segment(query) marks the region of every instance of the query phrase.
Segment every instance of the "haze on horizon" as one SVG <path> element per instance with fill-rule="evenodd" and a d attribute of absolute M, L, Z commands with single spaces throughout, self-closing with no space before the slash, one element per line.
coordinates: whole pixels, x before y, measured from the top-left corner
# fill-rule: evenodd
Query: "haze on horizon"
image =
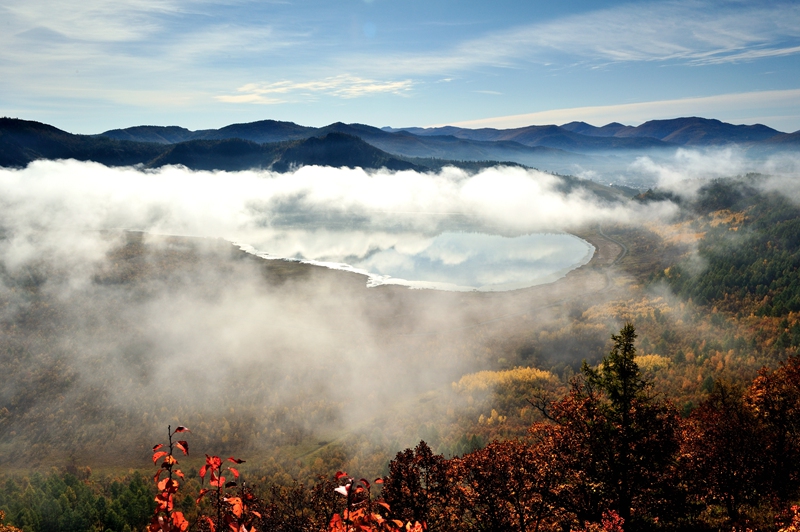
<path fill-rule="evenodd" d="M 791 1 L 743 2 L 733 1 L 557 2 L 492 2 L 349 0 L 338 2 L 159 0 L 91 0 L 77 5 L 45 0 L 34 2 L 10 0 L 0 4 L 0 115 L 43 121 L 74 133 L 93 133 L 141 124 L 179 125 L 195 130 L 269 118 L 318 127 L 336 121 L 398 127 L 448 124 L 501 128 L 582 120 L 598 126 L 613 121 L 636 125 L 646 120 L 696 115 L 736 123 L 761 123 L 788 133 L 800 129 L 800 6 Z"/>

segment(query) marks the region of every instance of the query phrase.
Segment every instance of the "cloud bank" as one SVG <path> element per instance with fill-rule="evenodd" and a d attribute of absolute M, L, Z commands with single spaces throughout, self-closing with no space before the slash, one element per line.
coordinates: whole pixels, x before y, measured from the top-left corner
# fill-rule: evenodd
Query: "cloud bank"
<path fill-rule="evenodd" d="M 450 167 L 436 174 L 305 167 L 291 173 L 277 174 L 266 172 L 193 172 L 179 166 L 144 172 L 131 168 L 108 168 L 99 164 L 70 161 L 36 161 L 23 170 L 0 169 L 0 200 L 3 206 L 2 223 L 16 235 L 45 230 L 87 231 L 113 229 L 137 230 L 156 233 L 223 238 L 257 246 L 259 231 L 299 223 L 334 229 L 346 224 L 378 230 L 430 232 L 439 230 L 446 219 L 456 217 L 468 219 L 473 227 L 483 226 L 502 233 L 523 233 L 565 230 L 579 226 L 613 220 L 626 222 L 649 214 L 627 205 L 604 202 L 580 187 L 568 193 L 560 192 L 560 178 L 541 172 L 516 168 L 491 168 L 472 175 Z"/>

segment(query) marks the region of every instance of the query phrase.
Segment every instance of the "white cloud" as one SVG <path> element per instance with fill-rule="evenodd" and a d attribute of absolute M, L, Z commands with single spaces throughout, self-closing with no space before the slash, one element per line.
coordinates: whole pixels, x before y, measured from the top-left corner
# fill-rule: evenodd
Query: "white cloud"
<path fill-rule="evenodd" d="M 216 96 L 217 100 L 230 103 L 242 103 L 275 104 L 321 94 L 348 99 L 384 93 L 397 94 L 403 94 L 411 90 L 414 84 L 412 80 L 390 81 L 381 81 L 343 74 L 318 80 L 296 82 L 287 80 L 269 83 L 253 83 L 247 84 L 236 90 L 240 94 Z"/>
<path fill-rule="evenodd" d="M 712 179 L 736 176 L 749 171 L 757 171 L 764 168 L 763 164 L 748 160 L 740 149 L 733 147 L 727 147 L 722 149 L 714 148 L 703 150 L 693 150 L 679 149 L 670 159 L 656 161 L 646 156 L 637 158 L 630 169 L 639 175 L 653 177 L 658 187 L 687 197 L 695 194 L 699 188 Z"/>
<path fill-rule="evenodd" d="M 368 172 L 360 169 L 304 167 L 292 173 L 280 174 L 258 171 L 234 172 L 193 172 L 181 167 L 168 167 L 148 172 L 73 161 L 35 161 L 23 170 L 0 169 L 0 198 L 5 225 L 30 230 L 65 228 L 80 231 L 106 229 L 132 229 L 168 234 L 217 237 L 253 244 L 261 231 L 269 231 L 274 218 L 289 213 L 313 218 L 321 215 L 326 221 L 365 219 L 375 231 L 399 228 L 398 224 L 414 231 L 432 231 L 440 217 L 455 213 L 500 230 L 524 232 L 565 229 L 606 220 L 628 220 L 649 215 L 627 205 L 609 205 L 579 190 L 565 195 L 557 190 L 557 178 L 545 173 L 517 168 L 490 168 L 473 175 L 449 167 L 434 175 L 416 172 Z"/>
<path fill-rule="evenodd" d="M 12 20 L 15 28 L 25 31 L 38 28 L 52 32 L 53 36 L 59 35 L 64 38 L 82 41 L 95 41 L 112 42 L 142 39 L 161 27 L 160 17 L 167 13 L 176 12 L 184 9 L 181 3 L 171 0 L 91 0 L 78 3 L 55 2 L 51 1 L 31 2 L 13 0 L 2 5 L 4 16 Z"/>
<path fill-rule="evenodd" d="M 438 74 L 486 66 L 506 67 L 515 65 L 524 59 L 549 64 L 553 55 L 566 54 L 584 62 L 676 61 L 696 65 L 746 61 L 766 57 L 800 53 L 800 48 L 785 43 L 800 38 L 800 6 L 792 3 L 752 4 L 748 3 L 684 1 L 680 2 L 634 3 L 561 18 L 543 23 L 531 24 L 496 32 L 462 42 L 448 51 L 409 55 L 398 55 L 388 60 L 376 61 L 371 67 L 383 71 L 387 65 L 394 71 L 412 74 Z"/>

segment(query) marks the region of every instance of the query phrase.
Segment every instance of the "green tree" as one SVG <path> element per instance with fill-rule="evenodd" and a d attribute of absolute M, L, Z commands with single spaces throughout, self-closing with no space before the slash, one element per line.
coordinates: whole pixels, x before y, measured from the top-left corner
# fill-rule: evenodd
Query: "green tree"
<path fill-rule="evenodd" d="M 679 415 L 673 405 L 657 397 L 652 388 L 652 382 L 643 376 L 636 361 L 635 330 L 630 322 L 616 335 L 612 335 L 614 347 L 598 368 L 591 368 L 585 363 L 568 396 L 540 409 L 557 425 L 552 437 L 555 451 L 552 455 L 563 462 L 562 468 L 572 471 L 573 485 L 564 492 L 564 506 L 578 517 L 579 521 L 600 522 L 604 511 L 612 509 L 624 520 L 625 530 L 652 528 L 655 523 L 678 519 L 684 511 L 681 504 L 685 499 L 674 480 L 677 474 L 676 462 L 679 445 Z"/>

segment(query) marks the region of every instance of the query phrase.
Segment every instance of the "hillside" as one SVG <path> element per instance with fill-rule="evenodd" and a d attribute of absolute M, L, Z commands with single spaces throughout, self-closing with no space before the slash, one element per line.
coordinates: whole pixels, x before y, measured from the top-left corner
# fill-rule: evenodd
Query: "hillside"
<path fill-rule="evenodd" d="M 396 158 L 354 136 L 342 133 L 330 132 L 321 137 L 312 137 L 292 146 L 281 153 L 280 158 L 272 164 L 273 170 L 281 172 L 286 171 L 295 166 L 306 165 L 321 165 L 337 167 L 385 168 L 389 170 L 422 170 L 419 166 L 407 161 Z"/>
<path fill-rule="evenodd" d="M 760 124 L 750 125 L 736 125 L 722 122 L 718 120 L 695 117 L 686 117 L 667 120 L 652 120 L 637 126 L 626 126 L 615 122 L 599 127 L 583 122 L 573 122 L 562 125 L 538 126 L 501 130 L 488 128 L 480 129 L 468 129 L 449 126 L 437 128 L 406 128 L 402 130 L 419 135 L 452 135 L 460 138 L 487 141 L 512 140 L 531 146 L 548 146 L 577 152 L 607 150 L 631 150 L 674 147 L 679 146 L 713 146 L 731 144 L 767 146 L 777 142 L 791 142 L 784 133 Z"/>
<path fill-rule="evenodd" d="M 103 137 L 70 134 L 47 124 L 7 118 L 0 118 L 0 166 L 16 167 L 24 166 L 30 161 L 42 158 L 51 159 L 71 158 L 84 161 L 94 161 L 111 166 L 132 165 L 151 160 L 164 152 L 164 147 L 154 144 L 115 140 Z"/>
<path fill-rule="evenodd" d="M 352 135 L 320 131 L 321 135 L 294 141 L 260 143 L 236 137 L 228 137 L 224 132 L 219 134 L 203 133 L 204 139 L 184 140 L 191 136 L 183 128 L 162 128 L 146 127 L 114 133 L 112 137 L 100 136 L 74 135 L 42 123 L 12 119 L 0 119 L 0 166 L 21 167 L 36 159 L 71 159 L 100 162 L 109 166 L 127 166 L 140 165 L 145 168 L 155 168 L 166 165 L 182 165 L 195 170 L 222 170 L 233 171 L 257 168 L 286 172 L 290 167 L 309 165 L 344 166 L 372 169 L 386 168 L 395 169 L 427 168 L 424 163 L 416 164 L 391 155 Z M 259 138 L 279 138 L 283 135 L 269 135 L 264 129 L 265 123 L 250 127 L 244 125 L 230 126 L 229 132 Z M 436 168 L 446 164 L 459 165 L 457 161 L 438 160 L 429 162 Z M 179 143 L 169 141 L 181 139 Z"/>
<path fill-rule="evenodd" d="M 573 131 L 567 128 L 553 125 L 529 127 L 503 130 L 487 128 L 474 130 L 470 129 L 450 127 L 434 128 L 410 128 L 405 131 L 421 136 L 434 136 L 447 135 L 462 139 L 483 142 L 513 142 L 532 147 L 544 147 L 581 153 L 586 152 L 613 150 L 630 150 L 674 147 L 676 144 L 645 136 L 637 138 L 628 138 L 587 134 L 583 131 Z"/>
<path fill-rule="evenodd" d="M 194 169 L 238 170 L 250 168 L 270 168 L 274 162 L 282 172 L 291 165 L 314 164 L 336 165 L 345 161 L 349 166 L 387 164 L 394 168 L 409 168 L 408 163 L 421 168 L 436 169 L 449 164 L 466 168 L 482 167 L 495 161 L 504 161 L 562 174 L 588 170 L 599 176 L 615 176 L 641 154 L 659 153 L 668 154 L 680 146 L 697 147 L 737 144 L 758 157 L 789 150 L 799 142 L 796 134 L 785 134 L 761 125 L 747 126 L 728 124 L 715 120 L 696 118 L 651 121 L 636 127 L 613 123 L 600 127 L 578 122 L 557 126 L 531 126 L 506 130 L 486 128 L 474 130 L 449 126 L 436 128 L 379 129 L 368 125 L 335 123 L 319 128 L 306 127 L 294 123 L 269 120 L 228 125 L 222 128 L 192 131 L 178 126 L 139 126 L 108 131 L 99 135 L 74 135 L 43 124 L 6 118 L 0 122 L 0 166 L 22 166 L 38 158 L 70 158 L 94 161 L 113 166 L 136 165 L 151 168 L 167 164 L 181 164 Z M 337 153 L 346 146 L 324 150 L 308 145 L 298 151 L 294 143 L 324 137 L 330 133 L 353 136 L 386 154 L 366 154 L 366 147 L 351 145 L 352 154 Z M 285 161 L 282 156 L 286 150 L 293 150 Z"/>
<path fill-rule="evenodd" d="M 128 128 L 111 130 L 104 132 L 99 135 L 120 140 L 128 140 L 142 142 L 155 142 L 169 144 L 194 140 L 222 140 L 234 138 L 251 141 L 260 144 L 303 139 L 316 134 L 315 128 L 304 127 L 290 122 L 283 122 L 271 120 L 263 120 L 255 122 L 240 124 L 232 124 L 216 130 L 205 130 L 193 131 L 177 126 L 136 126 Z"/>

